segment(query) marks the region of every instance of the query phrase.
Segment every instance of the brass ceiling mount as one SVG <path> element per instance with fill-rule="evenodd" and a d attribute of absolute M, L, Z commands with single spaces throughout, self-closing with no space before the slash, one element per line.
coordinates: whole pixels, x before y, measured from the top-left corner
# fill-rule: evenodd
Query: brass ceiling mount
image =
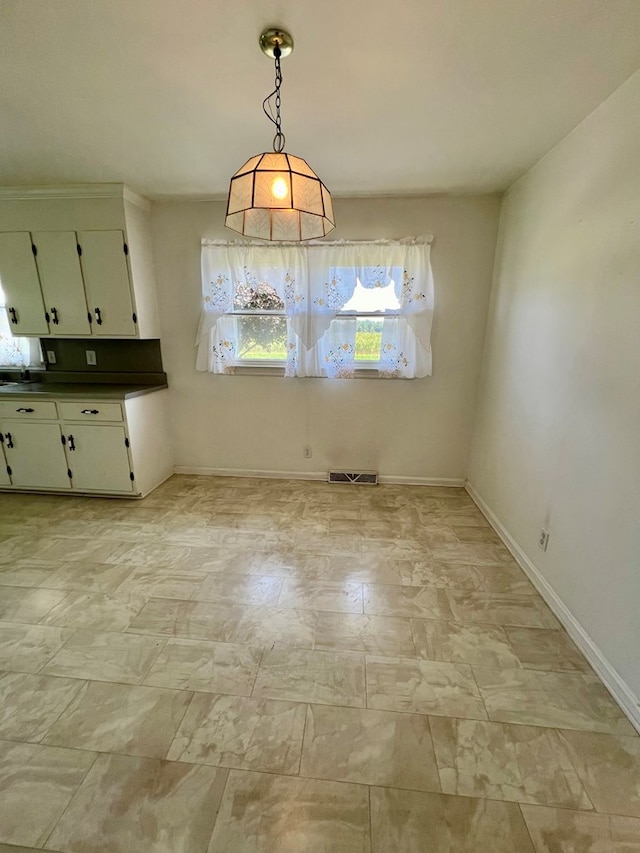
<path fill-rule="evenodd" d="M 261 33 L 259 41 L 262 52 L 272 59 L 275 57 L 275 49 L 277 45 L 280 49 L 280 54 L 281 58 L 288 56 L 293 50 L 294 44 L 292 36 L 286 31 L 280 28 L 268 28 Z"/>

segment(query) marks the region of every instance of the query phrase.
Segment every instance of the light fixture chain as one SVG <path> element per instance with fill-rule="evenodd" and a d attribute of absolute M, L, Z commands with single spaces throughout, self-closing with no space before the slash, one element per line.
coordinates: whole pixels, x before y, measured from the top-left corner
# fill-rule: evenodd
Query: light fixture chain
<path fill-rule="evenodd" d="M 276 134 L 273 141 L 273 147 L 275 152 L 280 153 L 284 150 L 285 138 L 281 128 L 281 113 L 280 115 L 281 101 L 280 89 L 282 82 L 282 74 L 280 61 L 281 53 L 280 47 L 277 43 L 274 50 L 275 66 L 275 95 L 276 117 L 275 123 L 276 125 Z"/>

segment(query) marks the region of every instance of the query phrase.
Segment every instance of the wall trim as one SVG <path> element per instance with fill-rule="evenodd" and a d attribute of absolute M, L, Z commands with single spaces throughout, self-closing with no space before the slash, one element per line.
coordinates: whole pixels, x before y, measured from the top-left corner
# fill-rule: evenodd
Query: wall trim
<path fill-rule="evenodd" d="M 146 210 L 150 210 L 150 201 L 132 190 L 128 185 L 120 183 L 102 183 L 100 184 L 89 184 L 49 186 L 26 186 L 0 187 L 0 199 L 14 200 L 55 199 L 86 198 L 92 199 L 103 198 L 122 198 Z"/>
<path fill-rule="evenodd" d="M 255 478 L 327 481 L 328 475 L 327 471 L 315 472 L 290 471 L 251 469 L 235 469 L 183 466 L 174 466 L 174 473 L 179 474 L 193 474 L 191 475 Z M 397 485 L 412 485 L 439 486 L 449 488 L 464 488 L 465 480 L 461 478 L 428 478 L 385 475 L 380 475 L 379 480 L 380 484 Z"/>
<path fill-rule="evenodd" d="M 500 520 L 467 479 L 465 486 L 467 492 L 496 532 L 540 594 L 586 658 L 637 731 L 640 733 L 640 699 L 630 688 L 585 629 L 534 564 L 525 553 Z"/>

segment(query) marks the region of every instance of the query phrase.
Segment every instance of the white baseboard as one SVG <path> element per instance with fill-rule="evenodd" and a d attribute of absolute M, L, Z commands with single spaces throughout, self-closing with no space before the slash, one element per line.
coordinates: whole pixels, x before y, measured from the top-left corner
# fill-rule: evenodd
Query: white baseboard
<path fill-rule="evenodd" d="M 327 472 L 309 472 L 289 471 L 215 468 L 182 466 L 174 466 L 174 473 L 179 474 L 187 474 L 207 476 L 278 479 L 307 480 L 319 481 L 327 480 Z"/>
<path fill-rule="evenodd" d="M 213 468 L 182 466 L 174 466 L 174 474 L 188 474 L 208 476 L 240 477 L 303 480 L 326 481 L 328 477 L 328 472 L 314 472 L 263 470 Z M 385 475 L 380 475 L 378 481 L 382 484 L 438 486 L 449 488 L 465 488 L 465 480 L 461 478 L 431 478 Z"/>
<path fill-rule="evenodd" d="M 635 728 L 640 732 L 640 700 L 612 665 L 588 633 L 521 548 L 469 481 L 464 485 L 470 496 L 519 564 L 532 583 L 591 665 Z"/>

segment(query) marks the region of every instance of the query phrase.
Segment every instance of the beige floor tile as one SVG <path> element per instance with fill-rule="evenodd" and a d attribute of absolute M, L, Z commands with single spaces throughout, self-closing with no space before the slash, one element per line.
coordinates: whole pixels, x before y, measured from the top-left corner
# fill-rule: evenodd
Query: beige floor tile
<path fill-rule="evenodd" d="M 536 806 L 522 805 L 521 809 L 529 832 L 534 844 L 536 853 L 640 853 L 640 820 L 635 818 L 604 815 Z"/>
<path fill-rule="evenodd" d="M 312 649 L 320 616 L 319 612 L 308 610 L 280 609 L 258 606 L 240 608 L 238 621 L 229 632 L 229 641 L 257 645 L 262 644 L 269 647 L 278 646 Z"/>
<path fill-rule="evenodd" d="M 95 753 L 77 750 L 63 749 L 39 745 L 1 741 L 0 746 L 0 842 L 41 847 L 84 779 L 96 757 Z"/>
<path fill-rule="evenodd" d="M 404 658 L 366 657 L 367 691 L 367 706 L 374 709 L 426 714 L 449 715 L 485 720 L 487 716 L 471 669 L 468 665 Z"/>
<path fill-rule="evenodd" d="M 12 845 L 6 845 L 0 843 L 0 853 L 42 853 L 42 848 L 36 848 L 20 846 L 19 847 Z M 57 853 L 57 851 L 52 851 L 51 848 L 47 848 L 46 853 Z"/>
<path fill-rule="evenodd" d="M 383 788 L 371 788 L 372 853 L 535 853 L 517 804 L 430 793 L 410 792 Z"/>
<path fill-rule="evenodd" d="M 379 583 L 402 584 L 404 561 L 375 557 L 371 555 L 351 555 L 346 557 L 313 555 L 305 555 L 300 564 L 296 569 L 295 576 L 302 579 L 332 582 L 355 583 Z"/>
<path fill-rule="evenodd" d="M 31 587 L 47 586 L 46 582 L 53 570 L 59 566 L 56 562 L 49 565 L 40 565 L 29 560 L 19 560 L 8 564 L 0 564 L 0 586 Z"/>
<path fill-rule="evenodd" d="M 243 614 L 245 609 L 240 606 L 226 606 L 213 603 L 159 598 L 151 598 L 130 624 L 128 631 L 132 633 L 169 636 L 216 641 L 229 641 Z"/>
<path fill-rule="evenodd" d="M 365 688 L 364 655 L 354 652 L 311 651 L 299 649 L 277 648 L 265 652 L 254 687 L 253 696 L 259 698 L 269 698 L 357 707 L 365 707 Z"/>
<path fill-rule="evenodd" d="M 318 581 L 309 581 L 286 579 L 284 583 L 278 603 L 279 608 L 309 609 L 320 611 L 331 611 L 363 614 L 363 595 L 362 584 L 353 582 L 337 583 Z"/>
<path fill-rule="evenodd" d="M 499 721 L 628 735 L 636 734 L 633 727 L 597 677 L 580 673 L 561 673 L 519 669 L 499 669 L 483 667 L 474 667 L 474 673 L 490 719 Z"/>
<path fill-rule="evenodd" d="M 583 784 L 597 811 L 640 818 L 640 736 L 628 737 L 588 732 L 562 731 L 559 735 L 567 748 L 572 761 Z"/>
<path fill-rule="evenodd" d="M 416 657 L 416 653 L 409 620 L 407 618 L 335 613 L 324 611 L 318 613 L 316 627 L 314 647 L 321 650 L 353 650 L 375 655 Z"/>
<path fill-rule="evenodd" d="M 164 758 L 193 695 L 189 692 L 102 682 L 87 682 L 49 730 L 42 742 L 51 745 L 156 758 Z"/>
<path fill-rule="evenodd" d="M 428 721 L 425 716 L 362 709 L 312 705 L 308 707 L 300 776 L 426 791 L 440 791 L 440 786 Z"/>
<path fill-rule="evenodd" d="M 14 623 L 0 623 L 0 669 L 35 673 L 39 671 L 55 654 L 74 633 L 74 629 L 66 629 L 45 626 Z"/>
<path fill-rule="evenodd" d="M 153 568 L 157 566 L 175 567 L 183 560 L 189 556 L 190 550 L 188 546 L 176 545 L 164 541 L 159 543 L 115 543 L 110 552 L 103 561 L 113 564 L 134 567 L 142 567 Z"/>
<path fill-rule="evenodd" d="M 220 695 L 210 696 L 196 694 L 193 699 L 168 754 L 169 759 L 241 769 L 298 775 L 305 722 L 306 705 L 275 700 Z"/>
<path fill-rule="evenodd" d="M 3 586 L 0 596 L 0 620 L 17 623 L 37 623 L 56 605 L 65 598 L 66 592 L 58 590 Z"/>
<path fill-rule="evenodd" d="M 365 786 L 231 770 L 209 848 L 207 853 L 322 853 L 370 853 L 368 791 Z"/>
<path fill-rule="evenodd" d="M 476 566 L 464 564 L 450 564 L 433 561 L 418 560 L 410 563 L 403 576 L 402 583 L 411 585 L 495 593 L 502 593 L 523 595 L 537 595 L 536 591 L 521 569 L 517 565 L 491 566 Z"/>
<path fill-rule="evenodd" d="M 455 542 L 457 543 L 434 548 L 432 552 L 435 559 L 445 562 L 466 563 L 473 565 L 515 565 L 515 561 L 505 546 L 501 544 L 477 542 L 469 543 Z"/>
<path fill-rule="evenodd" d="M 279 577 L 267 577 L 256 575 L 226 575 L 222 573 L 209 573 L 194 592 L 191 598 L 201 601 L 209 601 L 222 605 L 253 605 L 276 606 L 283 583 L 283 579 Z"/>
<path fill-rule="evenodd" d="M 136 850 L 148 853 L 192 853 L 204 851 L 214 823 L 228 772 L 218 768 L 117 755 L 100 755 L 47 842 L 54 849 L 86 853 L 131 853 Z"/>
<path fill-rule="evenodd" d="M 451 610 L 444 590 L 422 587 L 368 584 L 364 585 L 364 611 L 366 614 L 448 620 L 452 618 Z"/>
<path fill-rule="evenodd" d="M 262 655 L 262 648 L 238 644 L 174 639 L 169 639 L 152 666 L 145 680 L 146 684 L 186 690 L 249 696 L 252 690 Z"/>
<path fill-rule="evenodd" d="M 31 544 L 31 555 L 24 554 L 23 556 L 31 556 L 35 560 L 49 561 L 58 560 L 67 562 L 72 561 L 82 561 L 86 563 L 104 563 L 115 552 L 122 547 L 120 542 L 86 538 L 58 538 L 54 537 L 47 537 L 41 544 L 34 549 L 33 542 Z"/>
<path fill-rule="evenodd" d="M 103 563 L 79 560 L 75 561 L 65 561 L 60 568 L 50 574 L 45 585 L 52 588 L 85 592 L 93 592 L 112 593 L 131 573 L 133 569 L 129 566 L 115 566 Z"/>
<path fill-rule="evenodd" d="M 0 739 L 38 742 L 74 698 L 83 686 L 83 682 L 78 680 L 20 673 L 0 672 Z"/>
<path fill-rule="evenodd" d="M 457 795 L 590 810 L 592 806 L 575 770 L 560 735 L 554 730 L 521 725 L 432 717 L 431 729 L 443 792 Z"/>
<path fill-rule="evenodd" d="M 70 591 L 60 603 L 52 608 L 42 620 L 40 624 L 71 628 L 81 628 L 99 631 L 124 631 L 146 602 L 146 598 L 139 595 L 135 596 L 115 594 L 111 595 L 103 593 L 89 593 Z"/>
<path fill-rule="evenodd" d="M 433 620 L 411 619 L 411 625 L 417 656 L 426 659 L 470 664 L 511 667 L 518 666 L 519 662 L 517 657 L 514 653 L 504 628 L 496 625 L 437 621 Z"/>
<path fill-rule="evenodd" d="M 580 671 L 588 673 L 592 673 L 591 667 L 564 630 L 543 630 L 535 628 L 519 628 L 506 626 L 505 630 L 513 652 L 517 657 L 522 667 L 529 669 L 560 671 Z"/>
<path fill-rule="evenodd" d="M 483 593 L 449 590 L 446 591 L 455 622 L 477 622 L 510 626 L 559 629 L 559 624 L 547 606 L 539 596 L 521 596 L 492 593 Z"/>
<path fill-rule="evenodd" d="M 100 633 L 78 630 L 42 670 L 42 673 L 103 681 L 110 681 L 136 684 L 142 681 L 164 644 L 162 639 L 155 637 L 146 637 L 120 633 Z"/>
<path fill-rule="evenodd" d="M 117 595 L 143 596 L 147 599 L 152 598 L 191 599 L 207 576 L 206 572 L 191 571 L 158 566 L 149 569 L 143 568 L 127 569 L 130 573 L 117 589 Z"/>

